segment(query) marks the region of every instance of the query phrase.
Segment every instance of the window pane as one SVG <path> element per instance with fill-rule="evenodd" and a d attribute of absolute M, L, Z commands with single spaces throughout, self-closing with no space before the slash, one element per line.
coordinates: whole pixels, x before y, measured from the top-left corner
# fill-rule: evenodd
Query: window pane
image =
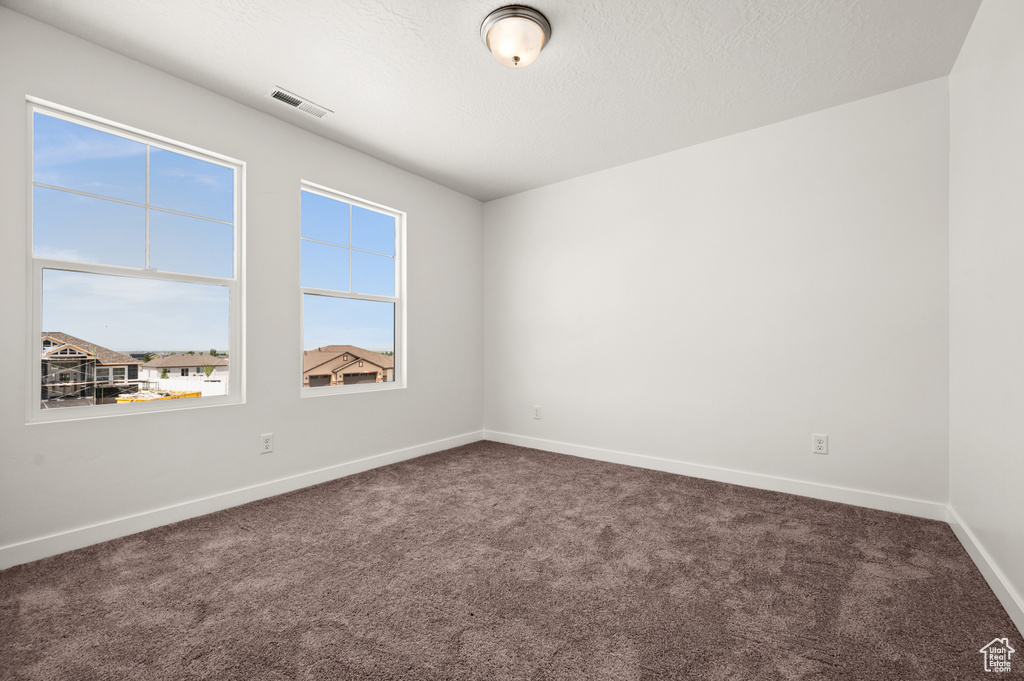
<path fill-rule="evenodd" d="M 395 289 L 394 258 L 357 251 L 352 251 L 352 290 L 363 293 L 386 296 L 395 296 Z"/>
<path fill-rule="evenodd" d="M 138 371 L 114 372 L 114 379 L 128 382 L 102 388 L 97 385 L 95 368 L 98 363 L 139 366 L 142 361 L 133 359 L 130 354 L 154 353 L 162 355 L 191 350 L 201 352 L 210 347 L 227 347 L 229 342 L 229 288 L 222 286 L 163 281 L 45 269 L 43 273 L 42 334 L 73 345 L 85 353 L 69 348 L 74 357 L 57 345 L 46 348 L 43 358 L 42 407 L 47 408 L 93 405 L 99 403 L 116 403 L 117 396 L 147 388 L 168 391 L 178 400 L 194 393 L 159 379 L 159 370 L 149 371 L 143 365 Z M 218 394 L 225 394 L 226 382 L 217 386 Z M 46 352 L 53 353 L 49 361 Z"/>
<path fill-rule="evenodd" d="M 196 350 L 229 347 L 229 288 L 224 286 L 153 280 L 45 269 L 43 273 L 43 329 L 67 333 L 115 350 L 164 352 Z"/>
<path fill-rule="evenodd" d="M 33 153 L 33 181 L 40 183 L 144 204 L 146 198 L 146 144 L 36 112 L 33 117 L 34 148 Z"/>
<path fill-rule="evenodd" d="M 350 244 L 350 205 L 342 201 L 328 198 L 306 191 L 301 191 L 301 237 L 347 246 Z"/>
<path fill-rule="evenodd" d="M 328 345 L 353 345 L 377 352 L 394 352 L 394 303 L 389 303 L 304 294 L 304 349 L 311 349 Z"/>
<path fill-rule="evenodd" d="M 34 256 L 140 268 L 145 267 L 145 209 L 141 207 L 42 187 L 33 187 L 33 252 Z"/>
<path fill-rule="evenodd" d="M 150 205 L 171 210 L 229 222 L 234 220 L 234 170 L 230 168 L 177 153 L 154 147 L 150 152 Z"/>
<path fill-rule="evenodd" d="M 150 267 L 165 271 L 229 278 L 233 277 L 233 226 L 220 223 L 156 210 L 150 210 Z"/>
<path fill-rule="evenodd" d="M 393 256 L 395 255 L 395 220 L 393 216 L 374 211 L 357 206 L 353 206 L 352 215 L 352 245 L 356 248 Z"/>
<path fill-rule="evenodd" d="M 301 285 L 305 287 L 344 291 L 349 291 L 349 259 L 350 249 L 309 241 L 301 240 Z"/>

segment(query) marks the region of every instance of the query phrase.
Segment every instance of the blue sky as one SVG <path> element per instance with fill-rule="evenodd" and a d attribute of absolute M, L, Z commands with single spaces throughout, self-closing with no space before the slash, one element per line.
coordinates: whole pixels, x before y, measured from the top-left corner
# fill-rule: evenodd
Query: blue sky
<path fill-rule="evenodd" d="M 225 351 L 229 348 L 229 298 L 228 287 L 51 270 L 43 270 L 43 290 L 42 331 L 60 331 L 114 350 L 182 350 L 207 351 L 212 348 Z"/>
<path fill-rule="evenodd" d="M 229 278 L 233 276 L 234 169 L 156 147 L 149 147 L 149 200 L 147 204 L 147 145 L 38 112 L 34 116 L 33 252 L 39 257 Z M 116 350 L 228 349 L 228 299 L 226 287 L 48 270 L 43 283 L 43 331 L 61 331 Z M 301 191 L 301 278 L 303 286 L 388 296 L 395 296 L 395 217 L 310 192 Z M 351 344 L 378 351 L 394 349 L 394 306 L 390 304 L 306 295 L 304 306 L 303 346 L 309 348 L 332 344 Z"/>
<path fill-rule="evenodd" d="M 302 213 L 302 286 L 387 296 L 395 296 L 394 258 L 395 254 L 395 221 L 394 217 L 303 190 L 301 207 Z"/>
<path fill-rule="evenodd" d="M 394 304 L 380 302 L 328 297 L 306 294 L 303 298 L 303 348 L 310 349 L 334 344 L 351 345 L 379 352 L 394 350 Z"/>

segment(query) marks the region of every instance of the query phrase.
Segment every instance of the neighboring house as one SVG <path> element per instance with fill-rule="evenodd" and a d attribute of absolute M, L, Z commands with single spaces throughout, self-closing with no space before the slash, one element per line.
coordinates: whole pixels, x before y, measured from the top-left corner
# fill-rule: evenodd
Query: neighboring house
<path fill-rule="evenodd" d="M 114 403 L 118 394 L 138 390 L 140 361 L 129 356 L 61 332 L 42 332 L 42 365 L 41 398 L 44 407 L 55 407 L 90 402 L 95 404 Z"/>
<path fill-rule="evenodd" d="M 203 396 L 225 395 L 227 392 L 229 365 L 228 359 L 203 353 L 197 354 L 178 354 L 155 358 L 141 366 L 141 377 L 151 384 L 155 384 L 162 390 L 178 390 L 191 391 L 200 390 Z"/>
<path fill-rule="evenodd" d="M 303 352 L 303 387 L 311 387 L 368 383 L 389 382 L 394 380 L 394 357 L 385 355 L 350 345 L 330 345 Z"/>

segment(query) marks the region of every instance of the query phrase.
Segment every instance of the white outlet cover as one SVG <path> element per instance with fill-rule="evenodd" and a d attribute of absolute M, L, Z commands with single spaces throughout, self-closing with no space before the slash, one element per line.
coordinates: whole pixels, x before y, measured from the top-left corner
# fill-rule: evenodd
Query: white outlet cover
<path fill-rule="evenodd" d="M 828 454 L 828 436 L 824 434 L 812 434 L 812 453 L 823 454 Z"/>

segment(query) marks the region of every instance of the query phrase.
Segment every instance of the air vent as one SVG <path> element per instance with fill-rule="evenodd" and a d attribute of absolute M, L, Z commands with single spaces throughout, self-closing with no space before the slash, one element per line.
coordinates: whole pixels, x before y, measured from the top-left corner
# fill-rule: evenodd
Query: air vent
<path fill-rule="evenodd" d="M 268 96 L 284 103 L 314 117 L 322 119 L 329 113 L 334 113 L 330 109 L 320 106 L 293 93 L 281 88 L 275 87 L 269 91 Z"/>

